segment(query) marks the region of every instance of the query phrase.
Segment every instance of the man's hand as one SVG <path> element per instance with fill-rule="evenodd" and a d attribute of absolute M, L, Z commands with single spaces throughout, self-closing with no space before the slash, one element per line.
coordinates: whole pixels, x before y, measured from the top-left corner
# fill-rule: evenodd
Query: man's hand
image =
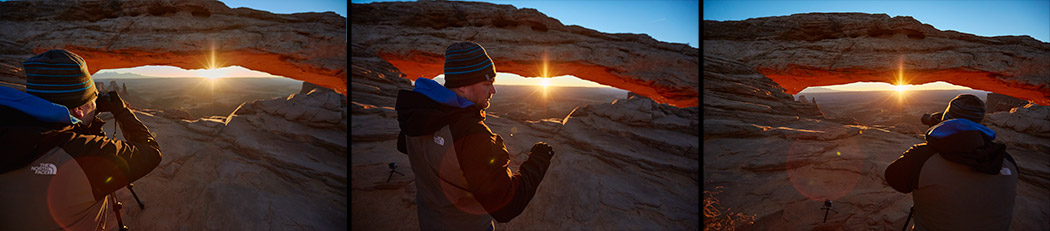
<path fill-rule="evenodd" d="M 532 148 L 530 152 L 531 154 L 529 155 L 542 154 L 540 155 L 545 155 L 549 157 L 552 157 L 554 153 L 553 150 L 552 146 L 543 142 L 537 142 Z"/>
<path fill-rule="evenodd" d="M 117 110 L 126 109 L 126 103 L 120 97 L 116 91 L 111 91 L 104 95 L 100 95 L 96 101 L 96 107 L 99 112 L 112 112 Z"/>

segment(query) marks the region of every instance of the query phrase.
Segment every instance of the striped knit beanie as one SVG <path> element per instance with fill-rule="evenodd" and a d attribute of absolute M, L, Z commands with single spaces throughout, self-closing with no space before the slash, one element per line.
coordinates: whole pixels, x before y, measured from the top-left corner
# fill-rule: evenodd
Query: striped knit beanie
<path fill-rule="evenodd" d="M 978 97 L 971 94 L 960 94 L 950 101 L 948 106 L 943 113 L 942 117 L 942 121 L 965 118 L 977 123 L 980 123 L 983 119 L 985 112 L 985 105 Z"/>
<path fill-rule="evenodd" d="M 457 42 L 452 44 L 446 49 L 444 66 L 445 82 L 444 86 L 447 88 L 456 88 L 469 85 L 483 81 L 488 81 L 495 77 L 495 73 L 494 64 L 487 54 L 486 50 L 479 44 L 472 42 Z"/>
<path fill-rule="evenodd" d="M 97 91 L 90 74 L 86 63 L 81 57 L 71 52 L 60 49 L 53 49 L 30 58 L 22 63 L 27 77 L 26 86 L 26 92 L 55 103 L 71 108 L 79 107 L 97 98 Z"/>

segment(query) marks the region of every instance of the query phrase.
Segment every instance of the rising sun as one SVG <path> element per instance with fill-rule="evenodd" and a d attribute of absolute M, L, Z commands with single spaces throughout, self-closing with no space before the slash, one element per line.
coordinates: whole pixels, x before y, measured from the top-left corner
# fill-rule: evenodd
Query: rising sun
<path fill-rule="evenodd" d="M 545 88 L 549 86 L 550 86 L 550 84 L 549 79 L 545 78 L 544 77 L 541 81 L 540 85 L 544 87 Z"/>
<path fill-rule="evenodd" d="M 902 93 L 907 90 L 907 87 L 904 85 L 896 85 L 895 84 L 894 89 L 899 92 L 897 93 Z"/>

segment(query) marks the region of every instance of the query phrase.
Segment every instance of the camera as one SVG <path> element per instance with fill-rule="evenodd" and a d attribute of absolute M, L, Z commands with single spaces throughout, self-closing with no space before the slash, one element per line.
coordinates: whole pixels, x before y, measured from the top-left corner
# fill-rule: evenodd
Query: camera
<path fill-rule="evenodd" d="M 100 101 L 107 102 L 111 101 L 111 96 L 109 92 L 103 92 L 105 93 L 100 92 L 97 96 L 97 97 L 96 101 Z"/>
<path fill-rule="evenodd" d="M 928 114 L 924 114 L 921 119 L 921 122 L 925 125 L 931 126 L 931 127 L 941 122 L 942 114 L 944 112 L 934 112 L 936 113 Z"/>

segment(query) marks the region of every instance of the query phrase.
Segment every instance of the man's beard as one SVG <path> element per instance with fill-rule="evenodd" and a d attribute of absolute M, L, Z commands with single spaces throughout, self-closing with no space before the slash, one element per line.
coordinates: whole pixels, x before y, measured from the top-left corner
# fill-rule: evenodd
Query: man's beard
<path fill-rule="evenodd" d="M 487 98 L 481 98 L 483 99 L 479 100 L 479 105 L 477 105 L 483 109 L 487 109 L 491 105 L 490 102 L 491 97 Z"/>

